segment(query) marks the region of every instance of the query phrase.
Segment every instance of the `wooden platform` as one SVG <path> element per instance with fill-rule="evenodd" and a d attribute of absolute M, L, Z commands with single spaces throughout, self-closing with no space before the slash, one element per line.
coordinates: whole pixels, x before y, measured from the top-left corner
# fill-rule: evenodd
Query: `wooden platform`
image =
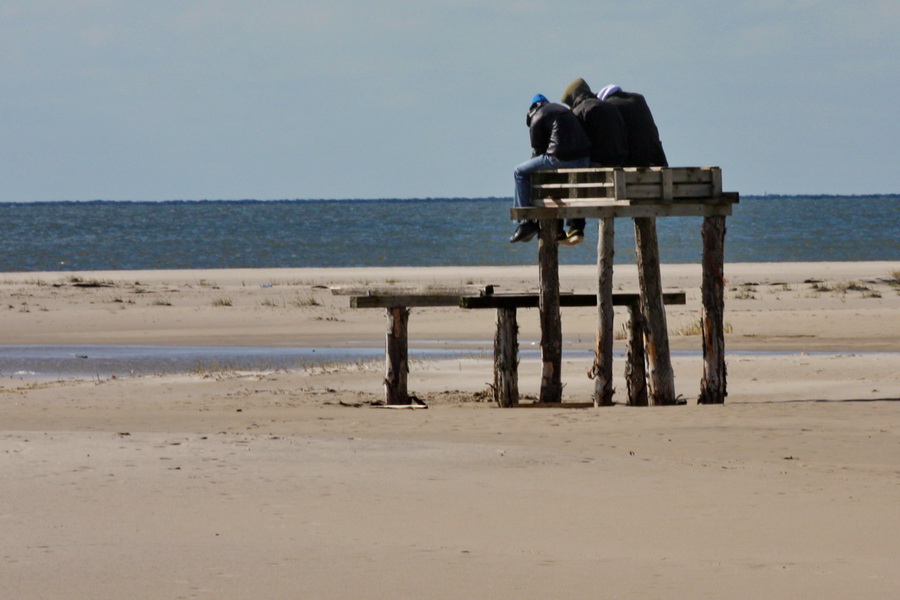
<path fill-rule="evenodd" d="M 717 167 L 647 167 L 603 168 L 602 167 L 537 171 L 532 174 L 532 207 L 512 209 L 511 217 L 516 219 L 637 217 L 672 216 L 726 216 L 732 214 L 732 206 L 740 200 L 737 192 L 723 192 L 721 169 Z"/>
<path fill-rule="evenodd" d="M 654 405 L 677 404 L 670 356 L 660 270 L 660 261 L 655 218 L 660 217 L 703 217 L 702 236 L 702 313 L 704 374 L 701 382 L 700 403 L 721 404 L 727 394 L 724 354 L 724 253 L 725 219 L 739 200 L 737 192 L 722 192 L 722 173 L 719 167 L 640 167 L 611 168 L 592 167 L 588 168 L 535 171 L 531 174 L 532 206 L 511 209 L 511 219 L 537 221 L 539 225 L 538 250 L 542 363 L 541 403 L 560 402 L 562 393 L 560 305 L 558 262 L 558 229 L 563 218 L 599 219 L 597 272 L 598 321 L 596 361 L 589 375 L 595 380 L 594 405 L 601 406 L 612 405 L 613 273 L 615 217 L 633 218 L 635 233 L 635 252 L 641 291 L 640 310 L 633 312 L 643 319 L 650 402 Z"/>

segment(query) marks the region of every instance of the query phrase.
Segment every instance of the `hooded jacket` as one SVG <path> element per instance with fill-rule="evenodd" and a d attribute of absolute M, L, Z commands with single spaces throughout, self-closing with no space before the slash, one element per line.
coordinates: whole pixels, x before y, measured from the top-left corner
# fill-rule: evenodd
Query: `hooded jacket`
<path fill-rule="evenodd" d="M 627 166 L 668 166 L 666 156 L 651 112 L 645 98 L 640 94 L 627 92 L 617 88 L 613 93 L 607 96 L 605 102 L 613 105 L 618 108 L 627 128 L 628 136 L 628 153 Z"/>
<path fill-rule="evenodd" d="M 563 161 L 574 160 L 589 156 L 591 151 L 591 142 L 575 115 L 566 107 L 559 104 L 541 101 L 531 105 L 526 117 L 526 123 L 529 127 L 533 156 L 547 154 Z"/>
<path fill-rule="evenodd" d="M 602 101 L 597 98 L 583 79 L 579 78 L 569 84 L 563 94 L 561 101 L 571 107 L 572 111 L 581 123 L 591 142 L 591 161 L 605 167 L 625 166 L 628 155 L 628 136 L 625 122 L 618 109 L 613 105 Z"/>

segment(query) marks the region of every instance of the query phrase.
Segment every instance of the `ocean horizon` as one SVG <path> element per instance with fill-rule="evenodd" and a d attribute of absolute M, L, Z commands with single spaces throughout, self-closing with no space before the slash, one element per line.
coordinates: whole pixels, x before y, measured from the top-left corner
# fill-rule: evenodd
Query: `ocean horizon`
<path fill-rule="evenodd" d="M 446 198 L 303 200 L 94 200 L 11 202 L 0 203 L 0 272 L 81 271 L 114 270 L 400 266 L 473 266 L 534 264 L 537 242 L 509 244 L 514 224 L 509 218 L 511 198 L 485 197 L 481 198 Z M 867 195 L 771 195 L 742 197 L 727 221 L 725 252 L 727 262 L 863 261 L 900 259 L 900 194 Z M 662 263 L 699 263 L 701 254 L 700 217 L 661 218 L 657 219 Z M 560 264 L 596 264 L 597 220 L 589 220 L 584 244 L 560 249 Z M 616 263 L 634 262 L 634 232 L 629 219 L 616 219 Z"/>

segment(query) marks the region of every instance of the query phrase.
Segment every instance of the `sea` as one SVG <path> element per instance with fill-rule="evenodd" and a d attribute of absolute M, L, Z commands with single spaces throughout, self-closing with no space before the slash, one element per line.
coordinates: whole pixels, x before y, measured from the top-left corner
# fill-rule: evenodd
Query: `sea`
<path fill-rule="evenodd" d="M 0 203 L 0 273 L 15 272 L 249 268 L 526 265 L 535 263 L 537 242 L 509 244 L 514 224 L 509 218 L 510 198 L 428 198 L 363 200 L 95 201 Z M 900 195 L 848 196 L 797 196 L 743 196 L 727 221 L 726 262 L 845 261 L 900 261 Z M 75 379 L 201 371 L 205 369 L 297 369 L 327 363 L 383 360 L 383 349 L 375 345 L 341 348 L 187 348 L 140 346 L 3 346 L 0 338 L 0 374 L 28 379 Z M 658 218 L 657 227 L 663 263 L 699 263 L 702 250 L 700 217 Z M 596 264 L 596 223 L 589 220 L 585 244 L 560 249 L 561 264 Z M 625 218 L 616 221 L 616 263 L 634 263 L 634 230 Z M 410 345 L 412 359 L 465 357 L 472 349 L 436 350 Z M 525 339 L 521 360 L 539 360 Z"/>
<path fill-rule="evenodd" d="M 509 218 L 510 198 L 430 198 L 363 200 L 105 201 L 0 203 L 0 272 L 250 268 L 524 265 L 536 261 L 536 242 L 509 244 L 514 224 Z M 727 262 L 864 261 L 900 260 L 900 194 L 865 196 L 743 196 L 727 221 L 725 256 Z M 659 218 L 657 224 L 661 258 L 664 263 L 699 263 L 701 256 L 700 217 Z M 596 225 L 589 221 L 585 244 L 560 249 L 560 264 L 596 264 Z M 626 219 L 616 221 L 616 262 L 634 263 L 633 229 Z"/>

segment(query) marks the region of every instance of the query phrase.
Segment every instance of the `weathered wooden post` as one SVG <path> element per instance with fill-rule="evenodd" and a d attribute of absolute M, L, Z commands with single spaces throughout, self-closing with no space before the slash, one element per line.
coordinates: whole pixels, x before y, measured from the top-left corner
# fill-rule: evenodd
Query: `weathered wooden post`
<path fill-rule="evenodd" d="M 561 364 L 562 360 L 562 337 L 559 292 L 558 247 L 557 235 L 559 230 L 559 224 L 556 218 L 540 219 L 539 246 L 539 269 L 540 291 L 539 310 L 540 314 L 542 373 L 539 401 L 543 403 L 560 403 L 562 399 Z"/>
<path fill-rule="evenodd" d="M 699 404 L 722 404 L 727 396 L 724 337 L 724 240 L 726 231 L 725 216 L 705 216 L 702 229 L 703 247 L 702 272 L 702 327 L 704 368 L 699 399 Z"/>
<path fill-rule="evenodd" d="M 634 221 L 635 229 L 635 237 L 642 310 L 645 321 L 645 344 L 650 372 L 649 382 L 650 403 L 654 405 L 669 405 L 675 403 L 674 376 L 670 358 L 666 317 L 662 296 L 662 292 L 658 242 L 656 231 L 655 217 L 635 217 Z"/>
<path fill-rule="evenodd" d="M 411 404 L 407 386 L 409 368 L 408 361 L 408 325 L 409 309 L 402 306 L 395 306 L 386 308 L 387 318 L 386 347 L 386 370 L 384 382 L 385 394 L 385 401 L 388 405 L 401 404 Z"/>
<path fill-rule="evenodd" d="M 629 318 L 626 369 L 625 374 L 629 406 L 648 406 L 648 400 L 646 370 L 646 356 L 644 346 L 644 338 L 645 334 L 644 319 L 639 300 L 629 307 Z"/>
<path fill-rule="evenodd" d="M 593 400 L 594 406 L 612 406 L 614 389 L 612 385 L 613 371 L 614 312 L 612 299 L 614 250 L 614 217 L 599 219 L 598 248 L 598 289 L 597 293 L 598 327 L 594 362 L 589 375 L 594 381 L 594 389 Z"/>
<path fill-rule="evenodd" d="M 518 381 L 518 338 L 517 311 L 515 307 L 497 309 L 497 324 L 494 342 L 494 378 L 493 391 L 494 399 L 501 408 L 516 406 L 519 400 Z"/>

